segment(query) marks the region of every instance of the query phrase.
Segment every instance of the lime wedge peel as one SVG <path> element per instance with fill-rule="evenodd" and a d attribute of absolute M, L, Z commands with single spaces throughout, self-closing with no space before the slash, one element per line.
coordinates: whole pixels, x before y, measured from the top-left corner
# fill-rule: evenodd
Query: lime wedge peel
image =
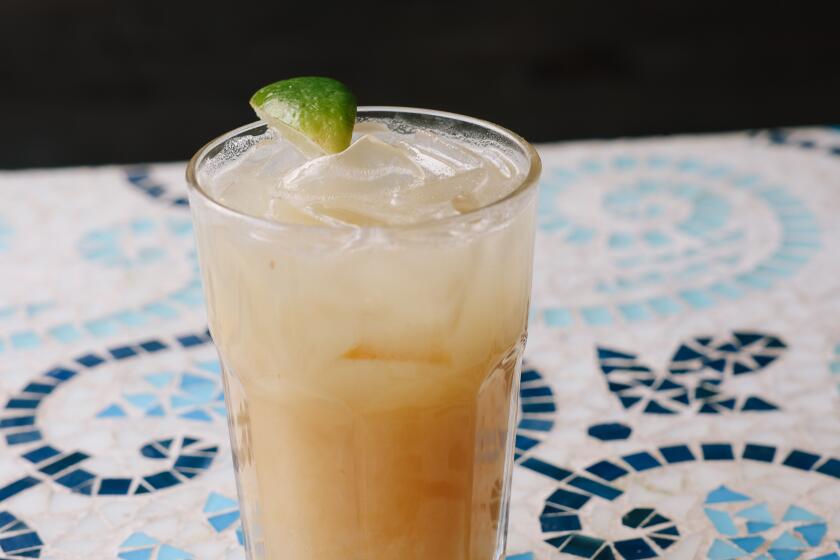
<path fill-rule="evenodd" d="M 260 89 L 250 98 L 250 104 L 258 116 L 294 144 L 308 157 L 340 152 L 350 146 L 357 107 L 355 97 L 346 86 L 333 79 L 321 77 L 300 77 L 275 82 Z"/>

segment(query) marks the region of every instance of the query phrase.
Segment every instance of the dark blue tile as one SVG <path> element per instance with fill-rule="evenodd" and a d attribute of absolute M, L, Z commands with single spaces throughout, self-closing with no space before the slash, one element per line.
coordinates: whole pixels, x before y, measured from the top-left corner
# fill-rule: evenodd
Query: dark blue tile
<path fill-rule="evenodd" d="M 188 199 L 183 197 L 180 197 L 173 200 L 172 203 L 175 206 L 188 206 L 189 204 Z"/>
<path fill-rule="evenodd" d="M 757 333 L 743 332 L 737 332 L 736 330 L 733 334 L 739 346 L 743 347 L 751 344 L 763 338 L 765 336 Z"/>
<path fill-rule="evenodd" d="M 631 528 L 639 528 L 645 520 L 649 518 L 653 513 L 655 511 L 651 508 L 636 508 L 622 516 L 622 524 Z"/>
<path fill-rule="evenodd" d="M 529 458 L 520 464 L 521 466 L 529 469 L 558 481 L 562 481 L 568 478 L 573 474 L 571 471 L 558 467 L 535 458 Z"/>
<path fill-rule="evenodd" d="M 162 459 L 167 457 L 168 455 L 164 453 L 155 446 L 151 444 L 145 444 L 140 450 L 141 454 L 146 457 L 154 459 Z"/>
<path fill-rule="evenodd" d="M 620 423 L 604 423 L 590 426 L 588 430 L 589 435 L 597 439 L 604 441 L 623 440 L 629 438 L 633 430 L 627 425 Z"/>
<path fill-rule="evenodd" d="M 671 526 L 666 528 L 657 530 L 652 532 L 654 534 L 658 534 L 675 536 L 679 536 L 680 534 L 676 526 Z"/>
<path fill-rule="evenodd" d="M 725 461 L 734 460 L 734 454 L 730 444 L 702 444 L 701 446 L 704 459 L 707 461 Z"/>
<path fill-rule="evenodd" d="M 94 354 L 86 354 L 76 359 L 76 362 L 85 367 L 91 368 L 101 364 L 105 362 L 106 360 Z"/>
<path fill-rule="evenodd" d="M 108 350 L 114 359 L 119 360 L 125 359 L 133 356 L 137 355 L 137 351 L 133 347 L 129 346 L 123 346 L 121 347 L 115 347 Z"/>
<path fill-rule="evenodd" d="M 528 430 L 548 432 L 553 428 L 553 422 L 549 420 L 532 419 L 524 418 L 519 422 L 518 429 Z"/>
<path fill-rule="evenodd" d="M 840 478 L 840 460 L 833 458 L 829 458 L 828 460 L 817 468 L 815 471 L 835 478 Z"/>
<path fill-rule="evenodd" d="M 563 489 L 559 489 L 546 499 L 546 502 L 559 506 L 563 506 L 574 510 L 578 510 L 590 500 L 591 496 L 570 491 Z"/>
<path fill-rule="evenodd" d="M 515 439 L 515 446 L 517 450 L 523 451 L 527 451 L 539 444 L 540 442 L 537 440 L 520 434 L 516 434 Z"/>
<path fill-rule="evenodd" d="M 174 464 L 174 467 L 182 467 L 204 469 L 208 468 L 211 464 L 213 460 L 213 457 L 181 455 Z"/>
<path fill-rule="evenodd" d="M 525 388 L 520 389 L 520 396 L 524 399 L 528 398 L 543 397 L 551 397 L 553 394 L 550 388 L 546 386 L 541 387 Z"/>
<path fill-rule="evenodd" d="M 546 540 L 545 542 L 550 545 L 558 549 L 559 549 L 569 541 L 572 537 L 572 535 L 568 534 L 567 535 L 563 535 Z"/>
<path fill-rule="evenodd" d="M 182 482 L 169 471 L 163 471 L 143 478 L 150 485 L 157 490 L 177 485 Z"/>
<path fill-rule="evenodd" d="M 742 406 L 741 409 L 743 411 L 767 411 L 778 410 L 777 406 L 762 399 L 758 397 L 753 397 L 748 398 Z"/>
<path fill-rule="evenodd" d="M 160 351 L 166 349 L 167 347 L 165 344 L 158 340 L 152 340 L 144 341 L 138 345 L 147 352 L 152 353 Z"/>
<path fill-rule="evenodd" d="M 581 476 L 576 476 L 567 482 L 567 484 L 574 487 L 589 493 L 603 498 L 609 500 L 613 500 L 620 496 L 623 492 L 618 489 Z"/>
<path fill-rule="evenodd" d="M 28 532 L 5 538 L 0 538 L 0 548 L 6 553 L 11 555 L 22 556 L 18 551 L 33 548 L 43 544 L 41 540 L 35 532 Z"/>
<path fill-rule="evenodd" d="M 199 473 L 198 471 L 185 468 L 176 467 L 174 470 L 186 478 L 192 478 L 198 475 Z"/>
<path fill-rule="evenodd" d="M 821 456 L 798 450 L 792 450 L 788 456 L 783 462 L 784 465 L 798 469 L 807 471 L 812 469 L 814 465 L 818 462 Z"/>
<path fill-rule="evenodd" d="M 626 390 L 631 389 L 635 386 L 623 383 L 613 382 L 608 382 L 608 389 L 612 392 L 616 393 L 620 393 Z"/>
<path fill-rule="evenodd" d="M 8 445 L 15 445 L 28 443 L 42 439 L 42 436 L 39 430 L 33 430 L 25 432 L 20 432 L 13 434 L 9 434 L 5 437 Z"/>
<path fill-rule="evenodd" d="M 74 452 L 66 456 L 40 468 L 39 471 L 50 476 L 57 474 L 65 469 L 82 461 L 90 457 L 86 454 L 81 452 Z"/>
<path fill-rule="evenodd" d="M 604 540 L 575 533 L 562 549 L 562 552 L 585 558 L 593 558 L 600 548 L 605 544 Z"/>
<path fill-rule="evenodd" d="M 673 362 L 680 362 L 693 360 L 697 359 L 701 359 L 705 357 L 705 355 L 700 353 L 686 345 L 681 345 L 675 353 L 671 360 Z"/>
<path fill-rule="evenodd" d="M 621 458 L 635 470 L 639 472 L 660 467 L 662 466 L 660 462 L 648 452 L 641 452 L 624 456 Z"/>
<path fill-rule="evenodd" d="M 616 541 L 613 544 L 618 553 L 626 560 L 640 560 L 659 556 L 643 539 L 639 538 Z"/>
<path fill-rule="evenodd" d="M 148 173 L 142 169 L 132 170 L 126 170 L 126 176 L 127 180 L 133 184 L 137 184 L 143 181 L 148 178 Z"/>
<path fill-rule="evenodd" d="M 631 408 L 632 406 L 641 401 L 641 397 L 633 396 L 622 396 L 619 400 L 623 406 L 627 409 Z"/>
<path fill-rule="evenodd" d="M 650 536 L 651 540 L 662 549 L 665 550 L 671 546 L 676 542 L 673 540 L 654 536 Z"/>
<path fill-rule="evenodd" d="M 607 547 L 602 548 L 600 552 L 595 556 L 594 560 L 615 560 L 612 550 L 609 546 L 605 546 Z"/>
<path fill-rule="evenodd" d="M 13 398 L 8 401 L 5 408 L 8 409 L 35 409 L 40 404 L 40 400 L 32 399 L 23 399 Z"/>
<path fill-rule="evenodd" d="M 555 412 L 556 410 L 554 403 L 548 402 L 538 402 L 534 403 L 522 403 L 522 411 L 525 413 L 542 413 Z"/>
<path fill-rule="evenodd" d="M 610 359 L 617 359 L 634 360 L 638 357 L 636 355 L 624 353 L 606 348 L 598 347 L 597 350 L 597 355 L 599 360 Z"/>
<path fill-rule="evenodd" d="M 542 379 L 542 376 L 535 370 L 531 369 L 527 369 L 522 371 L 520 379 L 522 383 L 525 383 Z"/>
<path fill-rule="evenodd" d="M 586 468 L 587 471 L 607 481 L 612 481 L 626 475 L 629 471 L 613 463 L 603 460 Z"/>
<path fill-rule="evenodd" d="M 582 527 L 578 516 L 573 513 L 567 513 L 558 515 L 542 516 L 540 518 L 540 523 L 543 532 L 562 532 L 580 530 Z"/>
<path fill-rule="evenodd" d="M 98 491 L 98 495 L 128 495 L 132 480 L 133 479 L 119 478 L 111 478 L 107 479 L 102 479 Z"/>
<path fill-rule="evenodd" d="M 670 522 L 670 519 L 667 518 L 658 513 L 657 513 L 647 521 L 643 526 L 645 528 L 652 527 L 666 523 Z"/>
<path fill-rule="evenodd" d="M 21 416 L 17 417 L 4 418 L 0 420 L 0 429 L 5 428 L 34 425 L 35 421 L 35 416 Z"/>
<path fill-rule="evenodd" d="M 708 360 L 703 363 L 707 367 L 722 373 L 724 372 L 726 364 L 726 360 L 722 358 L 715 360 Z"/>
<path fill-rule="evenodd" d="M 12 523 L 18 521 L 16 517 L 5 511 L 0 511 L 0 531 L 4 530 L 8 526 Z"/>
<path fill-rule="evenodd" d="M 182 438 L 182 448 L 184 448 L 195 443 L 199 441 L 198 439 L 193 437 L 186 436 Z M 159 443 L 166 446 L 168 449 L 168 445 L 164 442 L 167 441 L 171 444 L 171 440 L 160 441 Z"/>
<path fill-rule="evenodd" d="M 205 341 L 201 338 L 195 335 L 187 335 L 178 337 L 177 336 L 177 340 L 182 347 L 190 347 L 203 344 Z"/>
<path fill-rule="evenodd" d="M 86 470 L 80 469 L 75 469 L 56 479 L 57 483 L 71 489 L 75 489 L 84 485 L 90 486 L 91 481 L 96 477 Z"/>
<path fill-rule="evenodd" d="M 78 373 L 74 370 L 63 368 L 55 368 L 45 373 L 45 375 L 56 379 L 60 381 L 67 381 L 73 377 Z"/>
<path fill-rule="evenodd" d="M 675 445 L 673 446 L 660 447 L 659 450 L 665 460 L 670 464 L 697 460 L 688 446 L 684 445 Z"/>
<path fill-rule="evenodd" d="M 774 460 L 776 451 L 776 447 L 748 443 L 745 447 L 742 457 L 746 459 L 763 462 L 772 463 Z"/>
<path fill-rule="evenodd" d="M 42 394 L 46 395 L 51 393 L 55 389 L 55 385 L 38 383 L 33 382 L 24 387 L 23 392 Z"/>
<path fill-rule="evenodd" d="M 38 463 L 60 454 L 60 451 L 48 445 L 45 445 L 22 455 L 24 458 L 33 463 Z"/>
<path fill-rule="evenodd" d="M 650 400 L 643 411 L 648 414 L 675 414 L 675 411 L 664 406 L 660 404 L 654 400 Z"/>
<path fill-rule="evenodd" d="M 40 483 L 41 481 L 33 477 L 27 476 L 8 484 L 0 489 L 0 502 L 23 491 Z"/>

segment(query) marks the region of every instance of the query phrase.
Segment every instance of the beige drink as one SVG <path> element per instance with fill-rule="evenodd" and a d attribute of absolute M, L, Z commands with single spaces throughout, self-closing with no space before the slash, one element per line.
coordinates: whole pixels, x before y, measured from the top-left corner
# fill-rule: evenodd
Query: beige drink
<path fill-rule="evenodd" d="M 531 278 L 537 156 L 523 140 L 493 125 L 456 116 L 411 110 L 361 110 L 352 146 L 338 155 L 314 157 L 262 126 L 246 128 L 208 146 L 191 162 L 191 198 L 212 334 L 223 362 L 233 449 L 249 558 L 279 560 L 495 560 L 503 554 L 519 370 L 525 337 Z"/>

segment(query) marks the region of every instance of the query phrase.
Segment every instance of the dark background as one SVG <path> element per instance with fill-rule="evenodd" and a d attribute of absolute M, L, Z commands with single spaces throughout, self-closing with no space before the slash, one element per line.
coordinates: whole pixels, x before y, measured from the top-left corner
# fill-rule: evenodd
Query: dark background
<path fill-rule="evenodd" d="M 224 131 L 254 119 L 247 102 L 252 91 L 269 82 L 297 75 L 325 74 L 346 82 L 356 93 L 361 104 L 411 105 L 460 112 L 493 120 L 537 141 L 712 131 L 840 122 L 840 26 L 828 3 L 786 2 L 595 1 L 587 0 L 449 2 L 408 0 L 373 3 L 344 0 L 343 10 L 323 1 L 211 2 L 88 0 L 0 0 L 0 168 L 176 160 L 186 159 L 204 142 Z"/>

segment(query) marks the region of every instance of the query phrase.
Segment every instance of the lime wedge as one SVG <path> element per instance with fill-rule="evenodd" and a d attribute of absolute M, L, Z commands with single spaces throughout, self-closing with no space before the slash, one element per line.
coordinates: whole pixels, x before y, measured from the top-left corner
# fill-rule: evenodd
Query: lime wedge
<path fill-rule="evenodd" d="M 322 153 L 337 153 L 349 147 L 355 121 L 357 105 L 355 97 L 346 86 L 335 80 L 323 77 L 299 77 L 275 82 L 260 89 L 250 98 L 250 103 L 259 117 L 301 147 L 307 155 L 316 155 L 316 149 Z"/>

